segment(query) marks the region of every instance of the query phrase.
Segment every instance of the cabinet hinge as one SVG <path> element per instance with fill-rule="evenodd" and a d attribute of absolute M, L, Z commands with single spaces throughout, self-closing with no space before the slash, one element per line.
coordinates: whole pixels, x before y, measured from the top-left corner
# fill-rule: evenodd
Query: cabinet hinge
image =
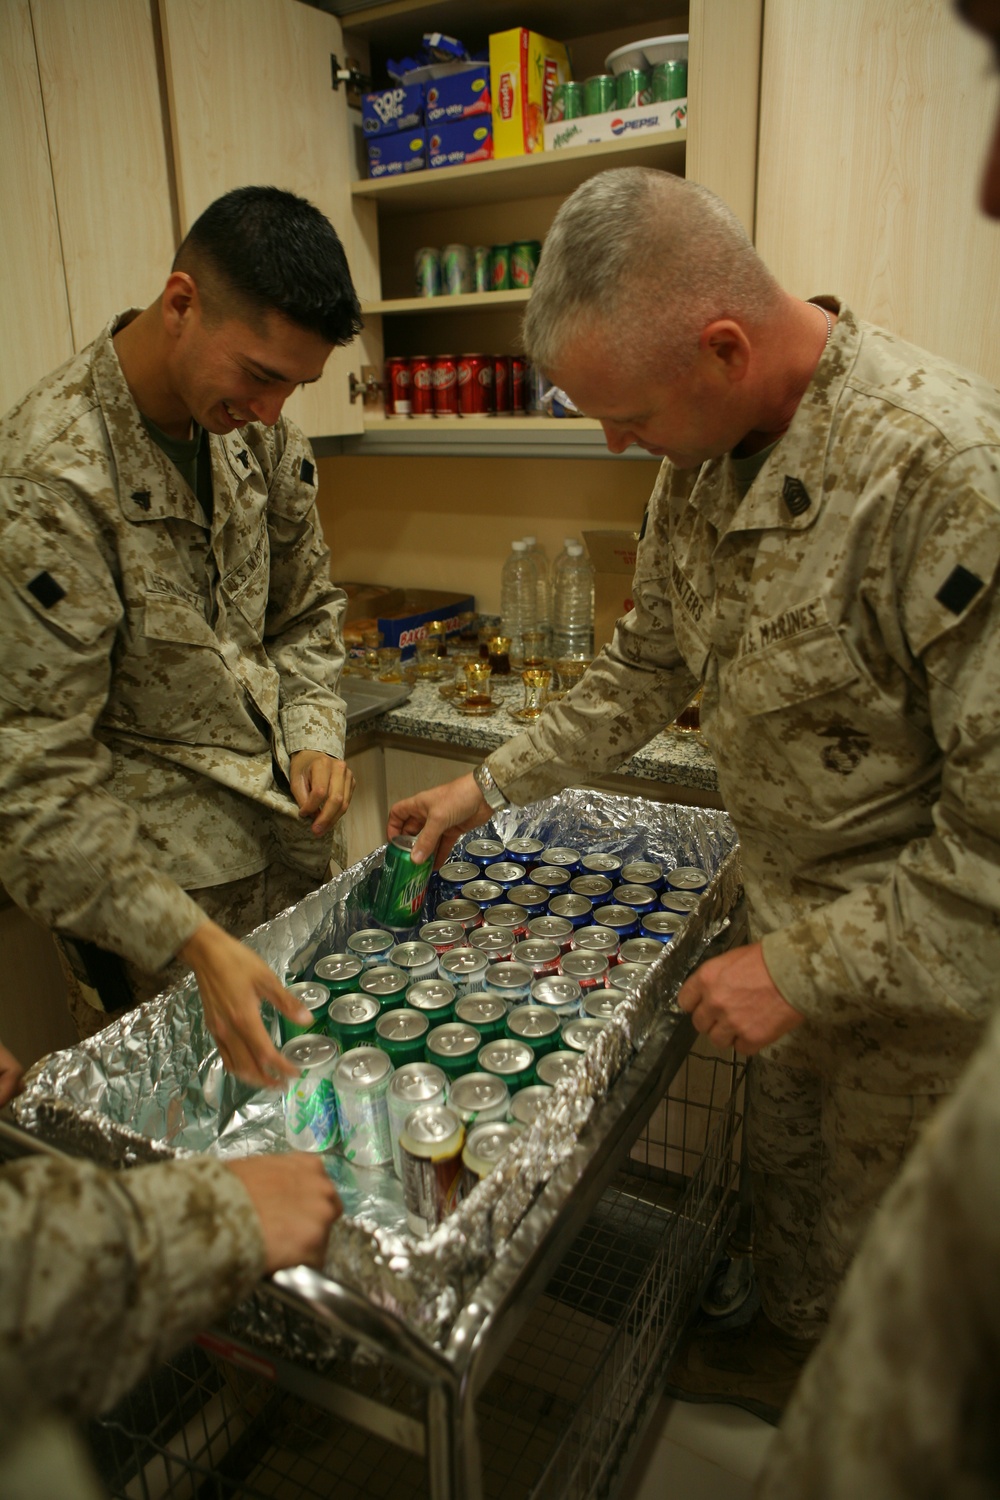
<path fill-rule="evenodd" d="M 346 58 L 342 67 L 336 54 L 331 54 L 331 86 L 334 91 L 338 91 L 342 82 L 346 85 L 346 95 L 348 103 L 361 108 L 361 93 L 372 90 L 372 79 L 361 71 L 353 60 Z"/>
<path fill-rule="evenodd" d="M 362 365 L 360 381 L 353 371 L 348 373 L 349 393 L 349 398 L 352 404 L 360 394 L 364 404 L 373 404 L 377 402 L 382 392 L 383 387 L 378 377 L 378 371 L 374 366 Z"/>

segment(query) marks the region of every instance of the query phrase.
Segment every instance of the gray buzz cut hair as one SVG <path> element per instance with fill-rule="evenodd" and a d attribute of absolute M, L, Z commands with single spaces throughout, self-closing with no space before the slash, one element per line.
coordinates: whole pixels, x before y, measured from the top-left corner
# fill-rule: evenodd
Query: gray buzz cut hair
<path fill-rule="evenodd" d="M 694 361 L 701 329 L 716 318 L 731 317 L 754 325 L 764 319 L 780 297 L 780 288 L 756 252 L 743 226 L 721 199 L 699 184 L 653 169 L 634 167 L 608 170 L 588 179 L 561 205 L 547 235 L 523 323 L 523 340 L 527 356 L 547 373 L 559 365 L 564 346 L 571 339 L 590 331 L 607 346 L 613 362 L 643 369 L 670 367 L 679 374 Z"/>

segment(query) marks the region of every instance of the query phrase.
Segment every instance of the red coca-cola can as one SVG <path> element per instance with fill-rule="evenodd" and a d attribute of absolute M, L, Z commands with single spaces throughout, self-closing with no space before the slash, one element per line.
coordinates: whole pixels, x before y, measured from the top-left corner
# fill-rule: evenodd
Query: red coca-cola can
<path fill-rule="evenodd" d="M 497 414 L 510 414 L 510 357 L 496 354 L 493 358 L 494 378 L 494 409 Z"/>
<path fill-rule="evenodd" d="M 458 404 L 458 390 L 457 361 L 454 355 L 435 356 L 432 363 L 433 408 L 436 416 L 455 416 L 459 415 Z"/>
<path fill-rule="evenodd" d="M 511 368 L 511 414 L 526 414 L 526 359 L 520 355 L 513 355 L 510 360 Z"/>
<path fill-rule="evenodd" d="M 434 415 L 434 399 L 432 375 L 432 362 L 429 356 L 422 355 L 410 356 L 411 393 L 412 415 Z"/>
<path fill-rule="evenodd" d="M 390 356 L 386 361 L 385 392 L 386 410 L 387 414 L 406 416 L 410 415 L 412 409 L 410 360 L 404 356 Z"/>
<path fill-rule="evenodd" d="M 459 357 L 458 365 L 458 382 L 459 408 L 462 415 L 492 414 L 494 407 L 494 357 L 480 354 L 466 354 Z"/>

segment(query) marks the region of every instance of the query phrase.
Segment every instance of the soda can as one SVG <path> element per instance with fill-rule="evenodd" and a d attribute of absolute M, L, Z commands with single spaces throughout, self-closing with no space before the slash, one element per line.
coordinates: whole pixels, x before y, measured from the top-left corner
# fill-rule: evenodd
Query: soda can
<path fill-rule="evenodd" d="M 540 858 L 544 845 L 540 840 L 525 837 L 511 839 L 505 846 L 505 853 L 507 858 L 529 868 L 540 862 Z"/>
<path fill-rule="evenodd" d="M 666 102 L 687 97 L 687 61 L 682 59 L 673 59 L 654 65 L 651 81 L 652 102 Z"/>
<path fill-rule="evenodd" d="M 691 894 L 699 894 L 707 888 L 710 878 L 708 873 L 700 867 L 692 866 L 683 866 L 665 871 L 665 884 L 670 890 L 683 892 Z"/>
<path fill-rule="evenodd" d="M 316 961 L 313 968 L 313 977 L 315 981 L 324 985 L 330 997 L 355 991 L 359 988 L 358 982 L 365 965 L 364 959 L 360 955 L 348 951 L 328 954 Z"/>
<path fill-rule="evenodd" d="M 508 961 L 512 958 L 516 939 L 510 927 L 502 926 L 488 926 L 484 925 L 468 935 L 468 945 L 484 953 L 489 962 Z"/>
<path fill-rule="evenodd" d="M 627 69 L 615 76 L 615 108 L 622 109 L 640 107 L 649 104 L 652 98 L 650 75 L 641 69 Z"/>
<path fill-rule="evenodd" d="M 516 944 L 514 951 L 514 961 L 525 965 L 531 972 L 534 978 L 558 972 L 560 961 L 562 955 L 560 945 L 546 938 L 528 938 Z"/>
<path fill-rule="evenodd" d="M 596 1035 L 606 1027 L 606 1019 L 590 1016 L 581 1016 L 565 1021 L 562 1027 L 562 1041 L 565 1049 L 580 1053 L 585 1052 Z"/>
<path fill-rule="evenodd" d="M 296 1150 L 319 1152 L 331 1149 L 340 1138 L 340 1132 L 333 1078 L 339 1052 L 336 1042 L 327 1037 L 308 1032 L 291 1038 L 281 1048 L 282 1057 L 299 1071 L 299 1077 L 287 1084 L 284 1099 L 285 1140 Z"/>
<path fill-rule="evenodd" d="M 458 1205 L 465 1131 L 456 1114 L 445 1105 L 421 1105 L 406 1118 L 399 1140 L 401 1174 L 408 1226 L 417 1235 L 428 1234 Z"/>
<path fill-rule="evenodd" d="M 643 915 L 640 920 L 640 936 L 658 941 L 661 945 L 671 942 L 682 925 L 684 919 L 674 914 L 662 910 Z"/>
<path fill-rule="evenodd" d="M 451 244 L 445 246 L 441 253 L 441 286 L 443 294 L 452 296 L 471 293 L 473 289 L 472 258 L 469 246 L 462 244 Z"/>
<path fill-rule="evenodd" d="M 451 860 L 442 865 L 438 873 L 442 891 L 447 896 L 458 896 L 462 886 L 481 876 L 481 867 L 472 860 Z"/>
<path fill-rule="evenodd" d="M 512 289 L 511 268 L 511 244 L 495 244 L 491 248 L 490 291 L 508 290 Z"/>
<path fill-rule="evenodd" d="M 543 887 L 551 894 L 557 894 L 568 891 L 572 877 L 569 871 L 558 866 L 546 864 L 538 864 L 528 874 L 528 881 Z"/>
<path fill-rule="evenodd" d="M 477 293 L 485 293 L 491 291 L 492 252 L 490 246 L 479 245 L 472 247 L 472 272 L 473 290 Z"/>
<path fill-rule="evenodd" d="M 656 891 L 663 889 L 664 879 L 664 871 L 661 865 L 652 861 L 636 861 L 621 866 L 620 879 L 622 883 L 634 885 L 645 885 Z"/>
<path fill-rule="evenodd" d="M 279 1027 L 282 1044 L 296 1036 L 314 1033 L 321 1033 L 325 1031 L 330 994 L 324 984 L 313 981 L 299 981 L 287 984 L 286 988 L 311 1012 L 311 1021 L 304 1025 L 293 1021 L 282 1013 L 278 1011 Z"/>
<path fill-rule="evenodd" d="M 399 1147 L 399 1139 L 407 1119 L 414 1110 L 425 1105 L 439 1105 L 447 1103 L 448 1081 L 441 1069 L 425 1061 L 415 1061 L 396 1068 L 390 1080 L 387 1096 L 387 1105 L 393 1166 L 397 1176 L 402 1176 L 402 1165 Z"/>
<path fill-rule="evenodd" d="M 616 963 L 620 945 L 619 935 L 612 928 L 593 925 L 577 929 L 573 935 L 571 948 L 602 953 L 610 963 Z"/>
<path fill-rule="evenodd" d="M 527 289 L 532 286 L 541 254 L 541 243 L 537 240 L 513 242 L 510 248 L 511 268 L 511 280 L 514 288 Z"/>
<path fill-rule="evenodd" d="M 513 961 L 503 961 L 491 964 L 486 968 L 482 983 L 487 993 L 498 995 L 505 1003 L 524 1001 L 529 997 L 531 983 L 534 976 L 529 966 Z"/>
<path fill-rule="evenodd" d="M 415 1010 L 404 1008 L 382 1013 L 376 1023 L 376 1045 L 387 1054 L 395 1067 L 423 1062 L 426 1037 L 430 1028 L 430 1022 L 426 1016 Z"/>
<path fill-rule="evenodd" d="M 492 415 L 494 410 L 494 362 L 492 356 L 480 354 L 465 354 L 459 357 L 457 369 L 459 409 L 462 415 Z"/>
<path fill-rule="evenodd" d="M 411 414 L 415 416 L 429 416 L 434 414 L 433 372 L 431 358 L 426 355 L 412 355 L 410 359 L 411 391 Z"/>
<path fill-rule="evenodd" d="M 609 972 L 605 982 L 606 988 L 614 987 L 625 991 L 630 994 L 635 993 L 648 974 L 649 968 L 648 964 L 621 962 Z"/>
<path fill-rule="evenodd" d="M 560 1017 L 547 1007 L 527 1003 L 518 1006 L 509 1012 L 506 1022 L 507 1035 L 513 1040 L 527 1044 L 536 1058 L 559 1047 Z"/>
<path fill-rule="evenodd" d="M 386 964 L 373 967 L 362 974 L 359 987 L 362 993 L 370 995 L 379 1001 L 381 1011 L 391 1010 L 402 1006 L 405 1001 L 405 992 L 410 981 L 406 972 L 395 966 Z"/>
<path fill-rule="evenodd" d="M 465 1197 L 487 1176 L 497 1167 L 522 1132 L 523 1126 L 498 1120 L 478 1124 L 470 1131 L 462 1154 L 463 1170 L 460 1194 Z"/>
<path fill-rule="evenodd" d="M 563 975 L 576 981 L 584 994 L 592 989 L 605 984 L 609 970 L 609 961 L 604 953 L 585 949 L 575 949 L 561 957 L 561 971 Z"/>
<path fill-rule="evenodd" d="M 570 883 L 569 888 L 570 893 L 586 897 L 593 906 L 606 903 L 610 897 L 613 890 L 613 883 L 607 876 L 593 873 L 588 873 L 573 878 Z"/>
<path fill-rule="evenodd" d="M 582 873 L 581 869 L 582 851 L 570 846 L 549 846 L 543 849 L 540 862 L 544 864 L 558 866 L 567 870 L 574 876 Z"/>
<path fill-rule="evenodd" d="M 561 122 L 565 117 L 565 85 L 561 83 L 556 83 L 553 88 L 549 107 L 546 116 L 546 123 L 552 124 Z"/>
<path fill-rule="evenodd" d="M 543 1007 L 561 1017 L 579 1015 L 583 992 L 580 982 L 571 976 L 560 974 L 540 977 L 533 982 L 530 988 L 530 1003 Z"/>
<path fill-rule="evenodd" d="M 509 414 L 511 409 L 510 380 L 510 357 L 505 355 L 495 355 L 493 359 L 494 367 L 494 410 L 497 415 Z"/>
<path fill-rule="evenodd" d="M 511 1100 L 509 1111 L 510 1121 L 528 1128 L 550 1108 L 553 1091 L 551 1085 L 535 1084 L 519 1091 Z"/>
<path fill-rule="evenodd" d="M 649 965 L 662 955 L 663 949 L 661 943 L 650 937 L 639 936 L 628 940 L 621 945 L 619 957 L 621 964 L 630 964 Z"/>
<path fill-rule="evenodd" d="M 582 1010 L 584 1016 L 608 1021 L 622 1002 L 628 998 L 627 993 L 613 987 L 593 989 L 584 996 Z"/>
<path fill-rule="evenodd" d="M 389 963 L 405 972 L 410 983 L 434 977 L 438 972 L 439 959 L 434 949 L 429 943 L 411 940 L 397 944 L 389 952 Z"/>
<path fill-rule="evenodd" d="M 528 919 L 523 907 L 508 900 L 487 909 L 483 915 L 484 924 L 493 927 L 497 926 L 507 928 L 515 938 L 526 936 Z"/>
<path fill-rule="evenodd" d="M 344 1158 L 360 1166 L 376 1166 L 392 1161 L 392 1152 L 388 1116 L 387 1096 L 394 1065 L 385 1053 L 372 1045 L 353 1049 L 340 1058 L 335 1066 L 333 1078 L 337 1101 Z"/>
<path fill-rule="evenodd" d="M 475 903 L 460 897 L 450 897 L 438 903 L 435 914 L 436 918 L 448 922 L 460 923 L 466 932 L 476 929 L 483 922 L 483 910 Z M 492 908 L 491 916 L 496 909 Z"/>
<path fill-rule="evenodd" d="M 660 906 L 665 912 L 685 918 L 698 907 L 698 896 L 692 893 L 680 891 L 665 890 L 660 897 Z"/>
<path fill-rule="evenodd" d="M 512 415 L 525 414 L 527 410 L 526 401 L 526 387 L 527 363 L 524 356 L 515 354 L 510 357 L 510 409 Z"/>
<path fill-rule="evenodd" d="M 558 945 L 562 953 L 569 950 L 574 929 L 572 923 L 565 918 L 548 914 L 528 920 L 527 937 L 546 939 Z"/>
<path fill-rule="evenodd" d="M 472 1026 L 458 1020 L 444 1023 L 429 1030 L 425 1045 L 425 1057 L 428 1062 L 437 1065 L 451 1081 L 477 1069 L 477 1054 L 484 1041 L 479 1032 Z"/>
<path fill-rule="evenodd" d="M 377 997 L 359 991 L 353 994 L 341 995 L 330 1001 L 328 1020 L 328 1034 L 338 1041 L 342 1054 L 356 1047 L 375 1045 L 376 1023 L 381 1011 L 381 1005 Z"/>
<path fill-rule="evenodd" d="M 573 1076 L 579 1072 L 581 1059 L 579 1051 L 559 1050 L 548 1053 L 536 1062 L 536 1074 L 539 1082 L 547 1084 L 551 1087 L 556 1087 L 564 1078 Z"/>
<path fill-rule="evenodd" d="M 623 867 L 622 857 L 614 854 L 601 852 L 592 852 L 582 855 L 580 863 L 582 874 L 595 873 L 616 877 Z"/>
<path fill-rule="evenodd" d="M 451 353 L 432 358 L 432 367 L 433 409 L 435 417 L 448 416 L 458 416 L 457 365 L 456 357 Z"/>
<path fill-rule="evenodd" d="M 442 289 L 442 279 L 441 262 L 438 250 L 433 247 L 422 247 L 415 252 L 414 263 L 414 272 L 416 296 L 429 298 L 441 295 Z"/>
<path fill-rule="evenodd" d="M 448 1103 L 468 1130 L 477 1124 L 506 1119 L 510 1098 L 509 1089 L 500 1077 L 478 1071 L 466 1074 L 452 1083 L 449 1089 Z"/>
<path fill-rule="evenodd" d="M 581 118 L 586 114 L 583 83 L 574 80 L 566 82 L 563 86 L 563 119 L 568 120 Z"/>
<path fill-rule="evenodd" d="M 639 930 L 639 919 L 637 911 L 630 906 L 613 903 L 602 907 L 595 908 L 593 912 L 593 920 L 596 925 L 609 927 L 618 935 L 619 941 L 637 935 Z"/>
<path fill-rule="evenodd" d="M 359 957 L 366 968 L 385 963 L 387 955 L 397 940 L 392 934 L 380 928 L 365 928 L 350 935 L 347 940 L 347 949 L 349 954 Z"/>
<path fill-rule="evenodd" d="M 468 882 L 461 887 L 461 898 L 472 901 L 485 910 L 494 905 L 500 904 L 504 896 L 504 888 L 495 882 L 484 879 L 475 879 Z"/>
<path fill-rule="evenodd" d="M 548 903 L 548 910 L 550 914 L 562 917 L 570 921 L 574 927 L 589 925 L 595 920 L 594 908 L 588 898 L 574 894 L 562 894 L 551 897 Z"/>
<path fill-rule="evenodd" d="M 384 393 L 387 415 L 408 416 L 412 414 L 411 375 L 409 358 L 403 356 L 391 356 L 386 360 Z"/>
<path fill-rule="evenodd" d="M 507 1006 L 500 996 L 483 992 L 471 992 L 457 1001 L 455 1005 L 455 1019 L 475 1028 L 483 1043 L 504 1035 Z"/>
<path fill-rule="evenodd" d="M 456 986 L 446 978 L 436 978 L 416 981 L 409 986 L 406 997 L 407 1006 L 417 1011 L 426 1017 L 430 1026 L 436 1026 L 452 1019 L 457 991 Z"/>
<path fill-rule="evenodd" d="M 489 838 L 475 838 L 467 841 L 464 851 L 465 859 L 470 862 L 475 863 L 481 872 L 488 865 L 504 858 L 505 846 L 500 840 Z"/>
<path fill-rule="evenodd" d="M 658 905 L 657 893 L 648 886 L 622 884 L 615 887 L 611 899 L 611 904 L 627 906 L 640 913 L 646 913 L 656 909 Z"/>
<path fill-rule="evenodd" d="M 503 1078 L 511 1094 L 534 1082 L 534 1052 L 527 1043 L 507 1036 L 482 1045 L 478 1056 L 479 1070 Z"/>
<path fill-rule="evenodd" d="M 499 860 L 491 864 L 487 865 L 484 871 L 484 878 L 497 884 L 504 890 L 508 890 L 523 880 L 524 871 L 522 866 L 512 860 Z"/>
<path fill-rule="evenodd" d="M 421 942 L 428 943 L 439 956 L 453 947 L 464 945 L 466 937 L 465 928 L 461 923 L 456 921 L 435 920 L 425 924 L 419 929 L 418 938 Z"/>
<path fill-rule="evenodd" d="M 379 873 L 373 906 L 373 912 L 379 922 L 392 931 L 406 930 L 417 926 L 433 864 L 433 854 L 418 864 L 413 863 L 411 852 L 415 840 L 413 835 L 398 835 L 387 843 L 383 864 Z"/>
<path fill-rule="evenodd" d="M 544 915 L 550 896 L 547 887 L 527 881 L 510 889 L 507 893 L 509 903 L 521 908 L 528 917 Z"/>
<path fill-rule="evenodd" d="M 616 84 L 614 75 L 604 73 L 590 76 L 583 82 L 583 94 L 584 114 L 590 116 L 614 111 L 616 99 Z"/>
<path fill-rule="evenodd" d="M 463 988 L 465 992 L 480 989 L 488 967 L 488 959 L 486 954 L 470 946 L 453 948 L 441 957 L 440 964 L 441 976 L 455 986 Z"/>

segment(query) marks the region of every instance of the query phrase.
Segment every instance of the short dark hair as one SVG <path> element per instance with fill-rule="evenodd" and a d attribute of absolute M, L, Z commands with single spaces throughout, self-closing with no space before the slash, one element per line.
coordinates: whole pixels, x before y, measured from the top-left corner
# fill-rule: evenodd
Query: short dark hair
<path fill-rule="evenodd" d="M 211 305 L 236 303 L 254 314 L 273 310 L 336 346 L 348 343 L 362 330 L 361 312 L 342 244 L 328 219 L 309 201 L 273 186 L 248 186 L 232 190 L 212 203 L 192 225 L 175 256 L 173 269 L 190 273 Z"/>

